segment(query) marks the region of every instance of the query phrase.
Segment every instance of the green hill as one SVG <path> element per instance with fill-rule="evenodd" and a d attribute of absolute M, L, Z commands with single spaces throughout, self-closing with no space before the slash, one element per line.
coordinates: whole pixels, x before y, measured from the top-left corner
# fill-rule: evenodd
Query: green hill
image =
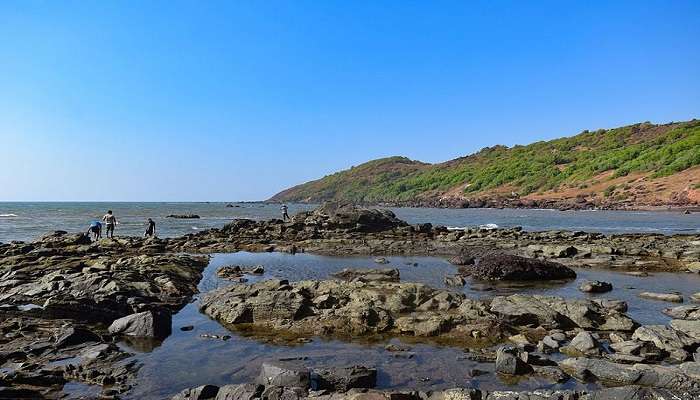
<path fill-rule="evenodd" d="M 475 154 L 438 164 L 426 164 L 398 156 L 376 160 L 286 190 L 272 197 L 270 201 L 318 202 L 328 200 L 342 200 L 368 204 L 382 203 L 424 205 L 473 206 L 496 200 L 504 205 L 538 205 L 543 202 L 566 202 L 577 198 L 578 203 L 598 206 L 693 205 L 700 180 L 700 120 L 659 125 L 644 123 L 606 130 L 585 131 L 575 136 L 511 147 L 499 146 L 485 148 Z"/>

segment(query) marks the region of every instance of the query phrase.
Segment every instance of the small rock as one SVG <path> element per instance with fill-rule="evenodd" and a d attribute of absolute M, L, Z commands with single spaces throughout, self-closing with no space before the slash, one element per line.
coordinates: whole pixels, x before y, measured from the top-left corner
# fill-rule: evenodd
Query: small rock
<path fill-rule="evenodd" d="M 258 383 L 267 386 L 279 386 L 298 387 L 308 389 L 310 380 L 310 372 L 307 368 L 297 365 L 285 363 L 262 363 L 261 371 L 256 381 Z"/>
<path fill-rule="evenodd" d="M 496 355 L 495 370 L 501 373 L 513 375 L 518 375 L 525 374 L 532 371 L 532 368 L 520 358 L 523 356 L 521 351 L 515 347 L 505 345 L 507 346 L 502 346 L 497 350 Z"/>
<path fill-rule="evenodd" d="M 219 390 L 219 387 L 211 385 L 204 385 L 194 388 L 186 389 L 177 394 L 178 395 L 173 396 L 171 400 L 211 400 L 215 398 Z"/>
<path fill-rule="evenodd" d="M 365 389 L 374 388 L 376 385 L 377 372 L 376 368 L 369 368 L 362 366 L 355 366 L 343 368 L 335 368 L 315 370 L 311 373 L 311 388 L 314 390 L 331 390 L 339 392 L 345 392 L 354 388 L 361 388 Z"/>
<path fill-rule="evenodd" d="M 681 295 L 673 293 L 664 293 L 646 292 L 642 292 L 637 296 L 644 298 L 654 300 L 681 303 L 683 302 L 683 298 Z"/>
<path fill-rule="evenodd" d="M 601 281 L 585 281 L 579 286 L 579 290 L 583 292 L 590 293 L 602 293 L 611 291 L 613 288 L 612 284 L 607 282 Z"/>
<path fill-rule="evenodd" d="M 459 275 L 456 275 L 452 276 L 448 276 L 444 278 L 444 282 L 446 286 L 450 286 L 457 287 L 463 286 L 466 284 L 466 280 L 461 276 Z"/>
<path fill-rule="evenodd" d="M 587 355 L 594 355 L 600 352 L 598 341 L 587 331 L 581 331 L 573 338 L 571 342 L 567 347 L 568 349 L 572 349 L 582 354 Z M 561 351 L 565 352 L 564 350 Z"/>
<path fill-rule="evenodd" d="M 145 337 L 164 338 L 170 335 L 171 331 L 171 325 L 172 321 L 170 312 L 164 311 L 148 311 L 134 314 L 115 320 L 108 328 L 109 332 L 113 334 L 120 334 L 130 336 Z"/>

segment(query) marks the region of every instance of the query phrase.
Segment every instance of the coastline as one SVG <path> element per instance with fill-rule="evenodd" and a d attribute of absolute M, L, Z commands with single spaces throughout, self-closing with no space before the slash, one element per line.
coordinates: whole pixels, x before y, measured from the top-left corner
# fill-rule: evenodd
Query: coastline
<path fill-rule="evenodd" d="M 406 224 L 387 211 L 326 204 L 313 211 L 300 213 L 287 222 L 275 219 L 260 221 L 240 219 L 223 226 L 167 239 L 120 237 L 92 242 L 83 235 L 56 232 L 31 243 L 0 244 L 0 289 L 2 330 L 10 333 L 33 326 L 32 334 L 16 335 L 0 345 L 1 361 L 32 360 L 42 370 L 16 368 L 7 382 L 13 390 L 27 390 L 53 395 L 66 383 L 74 381 L 102 387 L 102 396 L 116 398 L 127 394 L 138 381 L 138 365 L 128 362 L 130 354 L 115 344 L 122 340 L 135 340 L 144 335 L 156 343 L 171 331 L 171 317 L 198 293 L 197 285 L 207 264 L 208 254 L 238 251 L 308 253 L 334 255 L 372 255 L 382 265 L 382 255 L 428 255 L 449 258 L 459 271 L 457 276 L 444 276 L 445 282 L 463 282 L 458 274 L 471 274 L 476 260 L 524 260 L 540 269 L 601 268 L 645 274 L 657 271 L 694 272 L 700 261 L 700 234 L 675 235 L 645 234 L 608 235 L 573 231 L 527 232 L 517 228 L 499 229 L 468 228 L 455 230 L 429 224 Z M 279 279 L 248 286 L 244 281 L 208 295 L 205 304 L 212 317 L 224 324 L 249 324 L 263 329 L 272 327 L 300 340 L 312 334 L 323 336 L 332 328 L 352 329 L 354 333 L 381 333 L 389 337 L 400 334 L 419 342 L 460 343 L 463 337 L 492 338 L 481 357 L 498 365 L 497 351 L 514 336 L 529 334 L 535 325 L 541 325 L 539 336 L 561 333 L 570 341 L 581 331 L 599 335 L 605 341 L 611 332 L 629 337 L 639 326 L 623 313 L 618 303 L 599 303 L 594 300 L 578 301 L 558 297 L 543 303 L 535 296 L 498 296 L 492 300 L 478 300 L 417 284 L 385 281 L 381 272 L 362 269 L 348 285 L 328 280 L 291 284 Z M 364 317 L 338 325 L 335 319 L 303 320 L 312 309 L 327 309 L 328 299 L 320 287 L 328 287 L 347 304 L 355 292 L 367 291 L 373 302 L 394 291 L 399 298 L 414 298 L 410 305 L 388 302 L 356 315 L 393 315 L 384 326 Z M 567 370 L 574 378 L 581 365 L 571 362 L 545 370 L 524 366 L 527 374 L 536 372 L 571 378 L 561 371 Z M 520 306 L 543 313 L 534 320 L 517 318 Z M 555 315 L 563 321 L 577 321 L 572 325 L 559 326 L 546 323 Z M 77 358 L 83 361 L 51 368 L 57 360 Z M 683 371 L 674 368 L 666 373 L 689 380 Z M 417 290 L 427 298 L 419 300 L 412 293 Z M 674 357 L 690 357 L 689 353 L 674 352 Z M 679 390 L 693 389 L 692 385 L 669 388 Z M 584 360 L 598 360 L 595 355 L 585 355 Z M 348 317 L 360 311 L 349 307 Z M 283 322 L 299 320 L 298 326 Z M 610 368 L 623 368 L 616 361 Z M 95 358 L 86 358 L 85 354 L 98 354 Z M 368 299 L 357 304 L 372 304 Z M 42 386 L 49 379 L 54 383 Z"/>

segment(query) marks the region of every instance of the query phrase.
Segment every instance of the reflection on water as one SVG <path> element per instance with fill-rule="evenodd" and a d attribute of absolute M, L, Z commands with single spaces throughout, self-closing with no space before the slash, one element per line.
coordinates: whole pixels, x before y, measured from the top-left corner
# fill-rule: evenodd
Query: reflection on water
<path fill-rule="evenodd" d="M 402 344 L 399 339 L 375 342 L 353 342 L 316 338 L 307 343 L 279 344 L 231 332 L 199 312 L 195 301 L 173 316 L 173 334 L 152 350 L 140 353 L 135 357 L 143 363 L 136 388 L 129 394 L 131 398 L 161 398 L 171 396 L 183 389 L 207 383 L 219 385 L 248 382 L 256 377 L 263 362 L 281 359 L 301 359 L 310 367 L 361 365 L 375 366 L 379 369 L 378 386 L 382 388 L 407 387 L 421 389 L 435 389 L 463 386 L 478 387 L 484 389 L 591 388 L 596 386 L 580 384 L 573 380 L 559 384 L 531 376 L 517 382 L 504 382 L 493 374 L 493 363 L 481 363 L 467 359 L 468 349 L 405 342 L 401 345 L 411 348 L 406 352 L 394 352 L 384 349 L 388 343 Z M 199 286 L 201 293 L 232 283 L 217 278 L 215 271 L 223 265 L 265 266 L 264 276 L 248 276 L 251 282 L 275 277 L 292 280 L 323 279 L 346 267 L 399 268 L 402 281 L 422 282 L 435 287 L 444 287 L 443 278 L 456 272 L 456 268 L 442 259 L 430 257 L 386 257 L 390 264 L 378 266 L 371 257 L 335 257 L 301 254 L 240 252 L 232 254 L 218 254 L 213 257 Z M 636 296 L 641 291 L 678 291 L 687 296 L 698 290 L 700 279 L 699 275 L 659 273 L 646 277 L 634 277 L 611 271 L 577 269 L 577 280 L 557 284 L 535 285 L 498 285 L 470 282 L 461 290 L 471 297 L 486 298 L 504 294 L 525 293 L 555 295 L 570 298 L 583 298 L 591 296 L 576 289 L 584 279 L 596 279 L 611 282 L 616 289 L 596 297 L 626 300 L 629 305 L 629 315 L 644 324 L 665 323 L 670 319 L 660 312 L 673 304 L 641 299 Z M 232 336 L 230 340 L 206 338 L 200 335 Z M 489 373 L 471 378 L 473 368 Z M 183 326 L 192 326 L 193 330 L 181 331 Z"/>
<path fill-rule="evenodd" d="M 94 385 L 90 385 L 78 382 L 67 382 L 63 387 L 63 399 L 69 399 L 73 400 L 82 399 L 92 399 L 99 398 L 102 390 L 101 386 Z"/>

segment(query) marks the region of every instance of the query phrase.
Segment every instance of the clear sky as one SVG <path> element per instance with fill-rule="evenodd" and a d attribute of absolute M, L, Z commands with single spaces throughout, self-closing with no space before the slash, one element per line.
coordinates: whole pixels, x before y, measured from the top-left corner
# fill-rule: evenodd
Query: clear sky
<path fill-rule="evenodd" d="M 0 2 L 0 200 L 132 200 L 136 201 L 195 200 L 227 201 L 264 199 L 282 189 L 378 157 L 401 155 L 429 162 L 444 161 L 495 144 L 521 144 L 601 128 L 646 121 L 663 122 L 700 118 L 700 1 L 314 1 L 5 1 Z"/>

